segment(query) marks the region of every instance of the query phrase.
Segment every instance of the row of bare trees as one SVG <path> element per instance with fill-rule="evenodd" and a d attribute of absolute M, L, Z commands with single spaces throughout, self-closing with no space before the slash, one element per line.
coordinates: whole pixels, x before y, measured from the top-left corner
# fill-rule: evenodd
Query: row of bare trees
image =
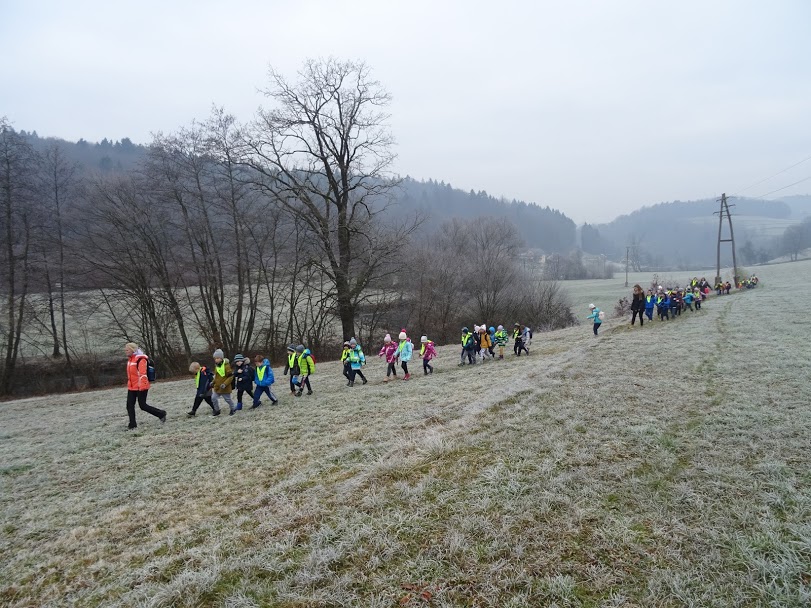
<path fill-rule="evenodd" d="M 385 108 L 391 99 L 364 64 L 329 60 L 307 62 L 294 83 L 272 71 L 267 96 L 273 104 L 245 126 L 219 108 L 208 120 L 154 139 L 147 157 L 136 170 L 111 176 L 90 175 L 64 160 L 58 145 L 37 154 L 4 118 L 1 124 L 2 255 L 4 310 L 1 394 L 11 393 L 18 361 L 23 351 L 45 353 L 43 337 L 47 334 L 51 358 L 64 358 L 66 370 L 72 368 L 71 318 L 92 313 L 108 337 L 139 341 L 170 372 L 180 370 L 193 353 L 218 345 L 229 352 L 274 349 L 287 342 L 305 341 L 315 347 L 337 335 L 336 318 L 344 335 L 354 335 L 357 307 L 380 300 L 383 287 L 406 261 L 399 253 L 418 221 L 389 225 L 383 219 L 395 181 L 389 171 L 393 155 Z M 97 294 L 90 306 L 72 311 L 68 294 L 91 289 Z"/>
<path fill-rule="evenodd" d="M 166 374 L 182 371 L 194 355 L 220 346 L 228 352 L 277 352 L 289 343 L 305 342 L 317 351 L 351 335 L 370 342 L 383 327 L 388 331 L 408 325 L 443 338 L 455 335 L 462 319 L 540 318 L 541 284 L 522 274 L 515 260 L 520 244 L 515 227 L 504 221 L 449 222 L 435 236 L 412 239 L 421 218 L 386 220 L 398 183 L 389 170 L 394 157 L 386 110 L 390 98 L 364 64 L 327 60 L 306 62 L 295 83 L 272 71 L 267 95 L 273 104 L 244 125 L 219 108 L 207 119 L 171 134 L 157 134 L 141 164 L 126 173 L 94 175 L 67 161 L 57 144 L 36 153 L 6 120 L 0 123 L 1 262 L 4 315 L 0 331 L 4 348 L 0 394 L 9 394 L 20 382 L 17 366 L 33 354 L 58 359 L 72 389 L 86 383 L 98 361 L 86 352 L 130 340 L 142 344 Z"/>

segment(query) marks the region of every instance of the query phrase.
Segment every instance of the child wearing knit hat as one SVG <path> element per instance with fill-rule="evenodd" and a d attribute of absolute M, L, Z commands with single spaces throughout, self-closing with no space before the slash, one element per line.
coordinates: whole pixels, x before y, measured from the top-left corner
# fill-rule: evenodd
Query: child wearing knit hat
<path fill-rule="evenodd" d="M 430 361 L 435 358 L 436 358 L 437 354 L 434 343 L 427 338 L 427 336 L 423 335 L 420 340 L 421 344 L 420 352 L 423 362 L 424 375 L 432 374 L 434 370 L 432 365 L 430 365 Z"/>
<path fill-rule="evenodd" d="M 232 369 L 228 360 L 224 356 L 222 349 L 216 349 L 213 355 L 214 362 L 213 371 L 213 386 L 212 399 L 215 410 L 219 410 L 219 399 L 222 398 L 229 406 L 229 415 L 233 415 L 236 411 L 236 407 L 231 396 L 234 378 Z"/>
<path fill-rule="evenodd" d="M 387 363 L 387 372 L 385 382 L 389 382 L 391 374 L 392 375 L 397 378 L 396 364 L 398 345 L 392 340 L 391 335 L 387 333 L 384 338 L 384 343 L 379 352 L 379 357 L 384 357 Z"/>
<path fill-rule="evenodd" d="M 410 374 L 408 370 L 408 363 L 411 359 L 413 352 L 413 346 L 405 331 L 403 329 L 398 336 L 399 342 L 397 348 L 396 357 L 400 360 L 404 375 L 403 380 L 405 381 L 410 380 Z"/>

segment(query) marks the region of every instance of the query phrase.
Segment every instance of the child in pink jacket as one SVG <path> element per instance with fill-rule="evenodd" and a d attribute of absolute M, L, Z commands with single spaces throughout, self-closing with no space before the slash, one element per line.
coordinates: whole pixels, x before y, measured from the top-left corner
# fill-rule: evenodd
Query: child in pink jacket
<path fill-rule="evenodd" d="M 437 357 L 437 353 L 433 341 L 428 340 L 427 336 L 421 336 L 421 342 L 420 355 L 423 361 L 423 365 L 424 375 L 433 374 L 433 366 L 429 364 L 431 360 Z"/>
<path fill-rule="evenodd" d="M 384 357 L 388 365 L 387 369 L 387 373 L 385 381 L 388 382 L 392 374 L 397 378 L 396 367 L 395 367 L 397 356 L 397 344 L 392 341 L 390 334 L 386 334 L 384 338 L 384 344 L 379 353 L 379 357 Z"/>

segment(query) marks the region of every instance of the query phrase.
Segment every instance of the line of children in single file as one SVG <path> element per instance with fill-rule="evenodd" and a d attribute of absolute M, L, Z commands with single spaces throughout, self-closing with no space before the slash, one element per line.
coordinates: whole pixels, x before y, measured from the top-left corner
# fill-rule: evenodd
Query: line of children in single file
<path fill-rule="evenodd" d="M 195 376 L 196 392 L 192 408 L 186 415 L 193 418 L 203 401 L 210 406 L 215 417 L 221 414 L 220 399 L 229 406 L 229 416 L 243 409 L 243 398 L 246 393 L 252 400 L 251 410 L 260 407 L 262 395 L 266 395 L 274 406 L 279 401 L 271 389 L 275 379 L 269 360 L 261 355 L 256 355 L 254 361 L 255 367 L 251 367 L 249 360 L 240 354 L 234 356 L 233 367 L 220 348 L 213 353 L 214 364 L 210 369 L 195 361 L 190 365 L 189 372 Z M 472 333 L 465 327 L 462 331 L 462 366 L 466 355 L 472 365 L 479 359 L 483 362 L 488 358 L 495 359 L 497 347 L 499 359 L 504 359 L 504 350 L 509 340 L 507 333 L 501 325 L 497 328 L 476 325 Z M 290 390 L 292 395 L 300 397 L 306 387 L 308 396 L 313 393 L 310 378 L 315 370 L 315 361 L 310 351 L 302 345 L 297 346 L 289 345 L 287 349 L 287 358 L 284 374 L 290 376 Z M 404 329 L 398 336 L 398 342 L 393 341 L 390 334 L 386 334 L 378 356 L 385 358 L 387 365 L 386 383 L 397 378 L 397 363 L 403 370 L 403 380 L 411 380 L 408 365 L 414 355 L 414 348 Z M 367 362 L 361 346 L 354 337 L 344 342 L 341 358 L 348 387 L 354 386 L 355 379 L 359 376 L 364 386 L 368 381 L 361 369 Z M 435 343 L 423 335 L 420 340 L 419 356 L 422 360 L 424 375 L 431 375 L 435 369 L 431 363 L 438 355 Z M 516 322 L 513 337 L 515 341 L 514 353 L 518 356 L 523 352 L 528 354 L 533 332 L 527 327 Z M 237 400 L 233 402 L 232 393 L 237 389 Z"/>

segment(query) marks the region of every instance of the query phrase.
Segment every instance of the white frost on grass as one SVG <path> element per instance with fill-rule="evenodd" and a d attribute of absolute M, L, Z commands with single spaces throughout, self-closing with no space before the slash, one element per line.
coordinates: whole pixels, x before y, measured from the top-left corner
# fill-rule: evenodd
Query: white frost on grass
<path fill-rule="evenodd" d="M 0 605 L 81 606 L 354 606 L 429 605 L 542 606 L 809 605 L 811 552 L 811 352 L 807 327 L 791 306 L 810 297 L 811 289 L 794 278 L 811 270 L 810 262 L 763 268 L 760 288 L 709 300 L 703 310 L 672 321 L 631 328 L 626 322 L 610 321 L 596 340 L 585 325 L 535 337 L 531 356 L 458 369 L 456 345 L 442 347 L 435 375 L 384 384 L 385 364 L 368 366 L 369 385 L 347 389 L 339 365 L 320 364 L 312 397 L 283 397 L 279 405 L 228 417 L 183 419 L 193 390 L 189 381 L 156 383 L 149 401 L 170 411 L 166 426 L 139 414 L 139 431 L 125 434 L 124 389 L 0 403 Z"/>

